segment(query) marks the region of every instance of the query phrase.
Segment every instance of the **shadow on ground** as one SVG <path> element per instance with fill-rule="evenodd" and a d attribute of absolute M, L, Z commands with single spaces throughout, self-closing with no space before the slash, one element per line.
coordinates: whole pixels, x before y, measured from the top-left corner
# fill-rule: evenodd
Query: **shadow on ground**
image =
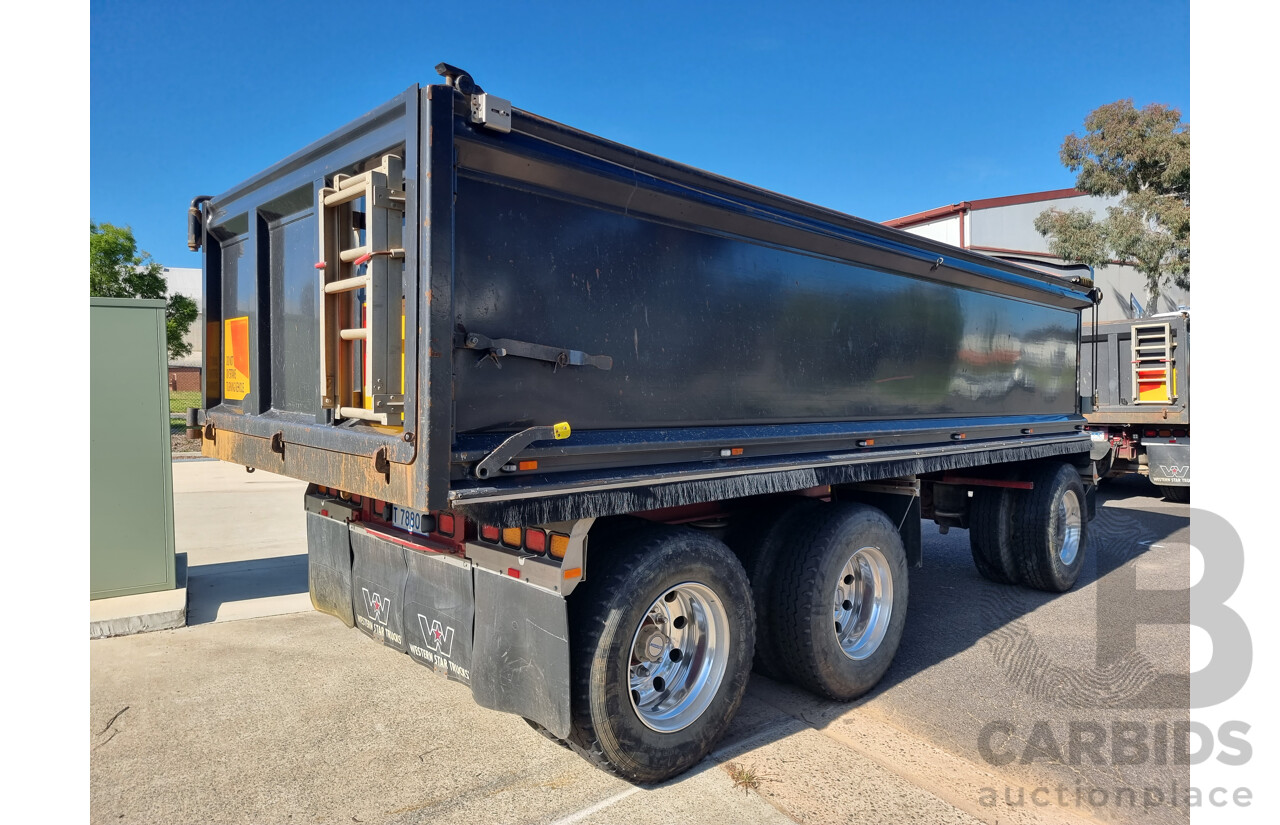
<path fill-rule="evenodd" d="M 194 625 L 215 621 L 255 617 L 309 609 L 307 554 L 191 566 L 188 570 L 188 625 Z"/>

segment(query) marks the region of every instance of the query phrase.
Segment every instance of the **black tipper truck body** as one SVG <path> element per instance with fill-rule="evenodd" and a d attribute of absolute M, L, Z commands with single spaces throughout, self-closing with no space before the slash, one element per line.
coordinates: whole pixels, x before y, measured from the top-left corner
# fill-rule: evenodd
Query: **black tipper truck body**
<path fill-rule="evenodd" d="M 771 609 L 751 566 L 787 553 L 760 512 L 880 514 L 902 546 L 849 567 L 849 621 L 896 646 L 892 598 L 879 618 L 860 616 L 859 581 L 883 599 L 898 556 L 918 564 L 921 515 L 947 526 L 968 526 L 971 502 L 997 495 L 1006 510 L 1053 468 L 1075 467 L 1083 481 L 1074 519 L 1087 526 L 1091 468 L 1079 393 L 1081 310 L 1091 305 L 1087 284 L 1074 284 L 683 166 L 513 108 L 450 66 L 447 85 L 408 88 L 402 95 L 221 195 L 193 201 L 191 244 L 204 250 L 206 324 L 203 408 L 190 414 L 208 456 L 306 480 L 312 595 L 316 606 L 472 688 L 481 704 L 522 714 L 553 735 L 575 741 L 593 735 L 574 702 L 578 612 L 616 597 L 595 592 L 607 578 L 644 590 L 630 556 L 686 541 L 690 557 L 732 548 L 739 582 L 675 581 L 671 600 L 644 593 L 626 658 L 635 720 L 660 744 L 606 735 L 626 753 L 661 754 L 636 762 L 605 751 L 601 763 L 635 779 L 683 771 L 697 749 L 679 737 L 708 725 L 746 678 L 740 658 L 761 657 L 761 626 Z M 859 643 L 837 618 L 835 637 L 853 663 Z M 685 606 L 690 615 L 660 617 L 662 604 Z M 695 682 L 714 692 L 715 701 L 693 700 Z M 754 589 L 750 600 L 729 598 L 744 581 Z M 698 666 L 676 644 L 700 650 Z"/>

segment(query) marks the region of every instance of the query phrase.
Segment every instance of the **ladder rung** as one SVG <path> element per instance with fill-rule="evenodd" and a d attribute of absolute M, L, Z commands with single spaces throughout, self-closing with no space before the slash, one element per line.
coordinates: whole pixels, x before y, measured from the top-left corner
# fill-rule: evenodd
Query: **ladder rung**
<path fill-rule="evenodd" d="M 385 423 L 386 413 L 375 413 L 362 407 L 339 407 L 339 416 L 342 418 L 352 418 L 373 421 L 381 423 Z"/>
<path fill-rule="evenodd" d="M 340 330 L 340 337 L 344 340 L 350 341 L 353 340 L 366 340 L 368 337 L 368 328 L 363 328 L 345 329 Z"/>
<path fill-rule="evenodd" d="M 404 249 L 397 248 L 379 252 L 370 252 L 368 245 L 354 248 L 340 251 L 340 259 L 345 263 L 350 263 L 356 261 L 365 256 L 380 256 L 384 255 L 394 259 L 404 258 Z"/>
<path fill-rule="evenodd" d="M 332 294 L 356 290 L 367 286 L 369 281 L 368 276 L 360 276 L 331 282 L 324 285 L 324 290 L 326 294 Z"/>
<path fill-rule="evenodd" d="M 362 187 L 358 186 L 351 188 L 344 188 L 326 195 L 324 198 L 324 206 L 329 207 L 338 205 L 358 199 L 365 196 L 366 190 Z"/>
<path fill-rule="evenodd" d="M 364 186 L 370 177 L 370 172 L 366 171 L 343 179 L 338 182 L 336 187 L 338 191 L 346 190 L 355 187 Z M 373 171 L 384 171 L 380 168 Z"/>

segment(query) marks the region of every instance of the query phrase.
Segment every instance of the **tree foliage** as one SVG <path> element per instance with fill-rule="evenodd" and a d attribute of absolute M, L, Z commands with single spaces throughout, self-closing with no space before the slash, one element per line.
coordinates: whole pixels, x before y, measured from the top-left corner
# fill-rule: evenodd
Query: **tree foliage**
<path fill-rule="evenodd" d="M 172 360 L 190 354 L 192 347 L 183 339 L 199 313 L 194 299 L 178 293 L 169 294 L 163 267 L 143 251 L 139 251 L 131 229 L 106 223 L 90 225 L 90 296 L 95 297 L 166 299 L 166 325 L 168 357 Z"/>
<path fill-rule="evenodd" d="M 1099 220 L 1085 209 L 1045 210 L 1035 219 L 1035 228 L 1049 240 L 1050 251 L 1059 257 L 1103 268 L 1114 260 L 1130 262 L 1147 278 L 1150 308 L 1167 284 L 1189 289 L 1190 269 L 1190 128 L 1177 109 L 1154 103 L 1139 109 L 1128 99 L 1098 107 L 1085 118 L 1085 135 L 1067 135 L 1059 154 L 1063 165 L 1078 174 L 1075 188 L 1095 196 L 1124 195 L 1118 206 L 1108 207 L 1106 219 Z"/>

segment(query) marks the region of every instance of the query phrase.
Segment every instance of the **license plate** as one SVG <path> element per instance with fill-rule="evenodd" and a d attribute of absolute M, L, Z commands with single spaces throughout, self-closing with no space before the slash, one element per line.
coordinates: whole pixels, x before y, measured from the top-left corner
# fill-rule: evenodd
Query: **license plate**
<path fill-rule="evenodd" d="M 391 505 L 391 521 L 393 525 L 403 530 L 420 535 L 428 535 L 434 527 L 434 519 L 427 514 L 393 505 Z"/>
<path fill-rule="evenodd" d="M 1091 431 L 1090 434 L 1092 441 L 1107 441 L 1107 433 L 1104 431 Z"/>

